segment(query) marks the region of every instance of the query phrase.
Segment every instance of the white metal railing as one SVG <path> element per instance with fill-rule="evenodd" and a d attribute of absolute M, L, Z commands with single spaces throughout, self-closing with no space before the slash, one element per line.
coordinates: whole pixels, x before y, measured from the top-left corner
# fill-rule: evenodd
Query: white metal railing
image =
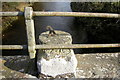
<path fill-rule="evenodd" d="M 34 20 L 31 18 L 34 16 L 59 16 L 74 17 L 98 17 L 113 18 L 120 18 L 120 14 L 104 13 L 95 13 L 79 12 L 47 12 L 33 11 L 32 7 L 26 7 L 24 12 L 0 12 L 0 16 L 2 17 L 7 16 L 23 16 L 25 17 L 25 21 L 27 34 L 28 45 L 0 45 L 0 49 L 11 49 L 9 50 L 14 49 L 28 49 L 30 58 L 33 59 L 31 58 L 35 58 L 36 49 L 57 49 L 59 48 L 64 49 L 79 48 L 100 48 L 115 47 L 120 47 L 120 44 L 65 44 L 67 45 L 62 44 L 54 45 L 55 44 L 51 45 L 36 45 L 35 40 L 34 24 Z"/>
<path fill-rule="evenodd" d="M 97 13 L 83 12 L 46 12 L 34 11 L 33 14 L 33 16 L 60 16 L 73 17 L 99 17 L 112 18 L 120 18 L 120 14 L 110 13 Z M 2 12 L 1 11 L 0 16 L 23 16 L 24 14 L 24 12 Z"/>
<path fill-rule="evenodd" d="M 106 48 L 111 47 L 112 48 L 116 47 L 120 47 L 120 44 L 56 44 L 58 45 L 54 44 L 56 45 L 53 44 L 49 45 L 46 44 L 42 45 L 35 45 L 35 49 L 60 49 L 58 48 L 63 49 L 68 49 L 81 48 Z M 9 49 L 27 49 L 27 45 L 0 45 L 0 49 L 8 50 Z"/>

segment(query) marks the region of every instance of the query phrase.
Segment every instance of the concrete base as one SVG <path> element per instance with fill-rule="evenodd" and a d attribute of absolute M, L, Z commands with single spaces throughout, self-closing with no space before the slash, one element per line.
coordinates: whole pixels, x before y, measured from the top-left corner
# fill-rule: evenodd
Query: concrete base
<path fill-rule="evenodd" d="M 40 50 L 38 51 L 37 62 L 38 69 L 41 74 L 47 75 L 53 77 L 55 77 L 59 75 L 67 74 L 71 73 L 75 74 L 77 65 L 77 60 L 74 54 L 74 51 L 71 49 L 51 49 L 47 50 Z M 48 36 L 48 32 L 46 32 L 42 33 L 39 37 L 40 43 L 44 45 L 45 44 L 70 44 L 72 43 L 72 39 L 70 34 L 66 32 L 60 31 L 54 31 L 58 34 L 54 36 Z"/>

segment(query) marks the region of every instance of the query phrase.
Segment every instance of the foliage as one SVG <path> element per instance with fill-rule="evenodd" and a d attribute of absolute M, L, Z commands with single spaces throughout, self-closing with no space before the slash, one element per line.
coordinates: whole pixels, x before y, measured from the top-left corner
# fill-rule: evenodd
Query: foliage
<path fill-rule="evenodd" d="M 76 21 L 80 28 L 82 26 L 86 30 L 88 34 L 88 38 L 90 43 L 105 43 L 120 42 L 120 37 L 117 35 L 120 34 L 120 19 L 108 18 L 82 18 L 78 17 L 77 16 Z M 107 13 L 120 13 L 120 2 L 72 2 L 71 5 L 72 10 L 75 12 L 92 12 Z"/>

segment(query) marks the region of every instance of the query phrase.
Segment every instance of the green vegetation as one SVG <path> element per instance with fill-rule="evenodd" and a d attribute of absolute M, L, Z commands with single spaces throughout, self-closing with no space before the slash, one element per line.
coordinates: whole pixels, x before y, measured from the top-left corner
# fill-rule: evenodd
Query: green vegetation
<path fill-rule="evenodd" d="M 78 27 L 82 27 L 83 28 L 87 31 L 88 35 L 88 39 L 90 43 L 109 43 L 116 42 L 114 43 L 120 42 L 120 36 L 117 35 L 120 34 L 120 19 L 108 18 L 83 18 L 77 17 L 76 20 Z M 74 12 L 91 12 L 106 13 L 116 13 L 120 14 L 120 2 L 86 2 L 88 3 L 84 2 L 73 2 L 72 4 L 71 2 L 71 7 Z"/>
<path fill-rule="evenodd" d="M 84 3 L 80 2 L 75 2 L 71 3 L 72 10 L 75 12 L 80 12 L 78 11 L 83 12 L 103 12 L 108 13 L 106 12 L 111 13 L 120 13 L 120 2 L 82 2 Z"/>
<path fill-rule="evenodd" d="M 8 2 L 10 3 L 5 2 L 3 3 L 2 4 L 2 11 L 16 11 L 16 7 L 20 4 L 17 2 Z"/>
<path fill-rule="evenodd" d="M 25 2 L 27 3 L 21 2 L 3 2 L 2 5 L 2 11 L 24 11 L 24 7 L 29 6 L 33 5 L 32 4 Z M 12 25 L 17 22 L 17 19 L 19 22 L 22 18 L 23 21 L 23 17 L 19 17 L 15 16 L 17 17 L 3 17 L 2 20 L 2 29 L 1 29 L 3 33 L 7 31 L 9 30 L 7 29 L 9 29 L 14 26 Z M 18 19 L 19 19 L 20 20 L 18 20 Z"/>

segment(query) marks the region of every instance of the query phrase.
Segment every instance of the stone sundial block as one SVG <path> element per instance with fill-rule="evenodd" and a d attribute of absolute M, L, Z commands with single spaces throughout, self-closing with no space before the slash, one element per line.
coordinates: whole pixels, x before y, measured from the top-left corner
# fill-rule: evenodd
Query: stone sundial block
<path fill-rule="evenodd" d="M 73 49 L 49 49 L 45 50 L 39 50 L 38 52 L 37 59 L 37 63 L 38 71 L 43 74 L 46 75 L 50 76 L 55 77 L 58 75 L 61 75 L 71 73 L 75 74 L 77 65 L 77 60 L 74 53 Z M 48 30 L 47 32 L 43 32 L 39 37 L 39 43 L 43 45 L 46 44 L 72 44 L 72 38 L 70 34 L 66 32 L 62 31 L 56 31 L 55 30 L 56 34 L 55 36 L 51 36 L 47 35 L 49 34 Z"/>

